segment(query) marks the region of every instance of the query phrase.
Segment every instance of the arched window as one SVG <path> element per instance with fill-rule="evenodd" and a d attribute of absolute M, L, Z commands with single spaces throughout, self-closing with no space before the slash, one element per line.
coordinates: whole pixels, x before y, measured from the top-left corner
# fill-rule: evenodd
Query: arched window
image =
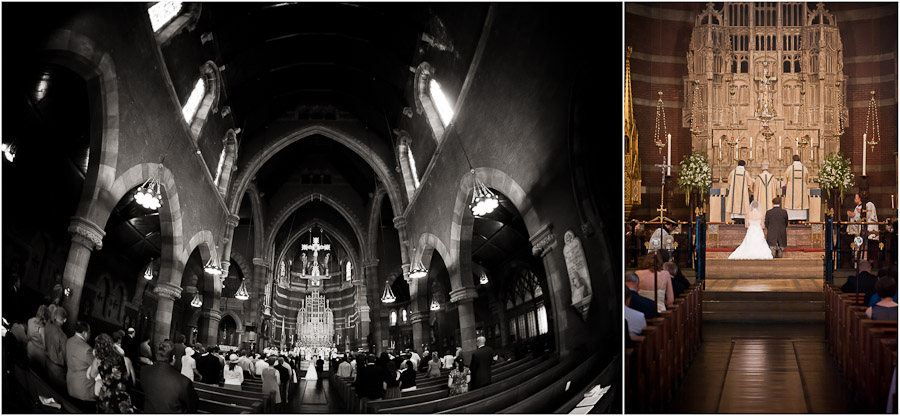
<path fill-rule="evenodd" d="M 413 154 L 411 147 L 411 139 L 405 131 L 400 131 L 400 141 L 398 147 L 398 155 L 403 178 L 408 197 L 410 200 L 420 184 Z"/>
<path fill-rule="evenodd" d="M 192 30 L 199 18 L 202 4 L 198 3 L 191 3 L 187 6 L 181 1 L 166 0 L 154 3 L 148 3 L 148 14 L 153 32 L 159 45 L 164 46 L 177 34 L 185 28 Z"/>
<path fill-rule="evenodd" d="M 185 102 L 182 112 L 185 120 L 190 127 L 191 133 L 195 140 L 199 137 L 203 126 L 211 110 L 217 108 L 220 82 L 221 77 L 218 68 L 215 63 L 211 61 L 207 61 L 201 68 L 201 75 L 188 98 Z"/>
<path fill-rule="evenodd" d="M 223 142 L 223 149 L 219 161 L 214 182 L 218 188 L 220 194 L 225 197 L 230 183 L 231 175 L 234 170 L 237 156 L 237 142 L 235 133 L 233 129 L 229 129 Z"/>
<path fill-rule="evenodd" d="M 392 310 L 390 314 L 390 325 L 392 326 L 396 326 L 397 324 L 398 315 L 396 310 Z"/>
<path fill-rule="evenodd" d="M 427 62 L 423 62 L 416 68 L 415 97 L 417 113 L 424 114 L 428 123 L 432 129 L 435 140 L 439 142 L 444 135 L 445 127 L 449 125 L 453 118 L 454 114 L 453 105 L 449 100 L 446 94 L 442 89 L 438 81 L 433 78 L 434 70 Z"/>
<path fill-rule="evenodd" d="M 408 318 L 408 314 L 406 308 L 402 309 L 401 314 L 402 322 L 405 323 L 407 322 Z"/>
<path fill-rule="evenodd" d="M 346 262 L 345 271 L 345 278 L 348 282 L 352 280 L 352 264 L 349 260 Z"/>

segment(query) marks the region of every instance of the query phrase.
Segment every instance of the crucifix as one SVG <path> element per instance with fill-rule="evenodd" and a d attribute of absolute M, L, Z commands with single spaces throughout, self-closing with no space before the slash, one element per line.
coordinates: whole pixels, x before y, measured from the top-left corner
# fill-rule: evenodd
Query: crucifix
<path fill-rule="evenodd" d="M 310 273 L 306 274 L 306 270 L 301 274 L 301 278 L 310 280 L 312 286 L 320 286 L 320 279 L 327 279 L 331 277 L 324 275 L 321 273 L 318 261 L 318 251 L 326 251 L 330 250 L 330 244 L 319 244 L 319 237 L 312 237 L 312 244 L 302 244 L 301 249 L 305 251 L 312 251 L 312 261 Z"/>

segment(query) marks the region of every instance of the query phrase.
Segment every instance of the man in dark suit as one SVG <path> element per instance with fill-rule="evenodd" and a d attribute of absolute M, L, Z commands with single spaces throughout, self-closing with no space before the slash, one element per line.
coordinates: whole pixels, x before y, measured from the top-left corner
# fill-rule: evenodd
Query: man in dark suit
<path fill-rule="evenodd" d="M 358 363 L 357 376 L 355 387 L 357 394 L 361 397 L 366 397 L 371 400 L 381 399 L 384 395 L 382 383 L 384 377 L 382 368 L 375 365 L 376 360 L 374 355 L 369 355 L 366 360 L 366 364 Z"/>
<path fill-rule="evenodd" d="M 767 211 L 765 215 L 766 240 L 772 252 L 773 258 L 779 258 L 783 257 L 783 252 L 787 245 L 786 231 L 788 223 L 788 215 L 786 211 L 780 207 L 781 203 L 781 197 L 775 197 L 773 200 L 773 208 Z"/>
<path fill-rule="evenodd" d="M 92 347 L 87 343 L 90 339 L 91 331 L 89 324 L 83 321 L 78 321 L 75 326 L 75 334 L 66 343 L 66 362 L 67 366 L 66 381 L 68 393 L 73 399 L 73 403 L 82 410 L 86 412 L 92 412 L 96 410 L 94 406 L 95 397 L 94 392 L 94 379 L 86 377 L 88 369 L 92 366 L 94 358 Z"/>
<path fill-rule="evenodd" d="M 199 398 L 193 383 L 171 365 L 174 358 L 174 345 L 169 341 L 164 341 L 158 345 L 156 356 L 157 364 L 143 367 L 141 371 L 141 384 L 145 395 L 143 413 L 197 413 Z"/>
<path fill-rule="evenodd" d="M 875 285 L 877 282 L 878 278 L 871 273 L 871 264 L 866 260 L 864 259 L 859 261 L 859 273 L 854 276 L 850 276 L 845 284 L 840 289 L 845 293 L 865 293 L 865 298 L 862 305 L 868 305 L 868 301 L 875 292 Z"/>
<path fill-rule="evenodd" d="M 639 277 L 633 272 L 627 272 L 625 278 L 625 284 L 631 291 L 631 299 L 629 307 L 643 313 L 646 319 L 656 318 L 658 315 L 656 303 L 652 300 L 638 294 Z"/>
<path fill-rule="evenodd" d="M 185 354 L 186 345 L 185 344 L 185 338 L 184 334 L 179 334 L 175 337 L 174 350 L 174 354 L 175 361 L 174 368 L 179 371 L 181 371 L 182 363 L 182 358 Z M 195 351 L 200 352 L 195 349 Z"/>
<path fill-rule="evenodd" d="M 198 346 L 195 350 L 199 351 L 203 354 L 196 359 L 196 363 L 197 371 L 201 374 L 202 378 L 201 382 L 205 384 L 212 384 L 217 385 L 223 382 L 223 372 L 224 368 L 217 357 L 211 353 L 210 348 L 208 349 L 198 344 Z"/>
<path fill-rule="evenodd" d="M 486 340 L 485 336 L 479 336 L 476 340 L 477 349 L 473 352 L 470 364 L 471 375 L 470 389 L 472 390 L 487 386 L 491 383 L 491 366 L 494 354 L 492 348 L 485 346 Z"/>

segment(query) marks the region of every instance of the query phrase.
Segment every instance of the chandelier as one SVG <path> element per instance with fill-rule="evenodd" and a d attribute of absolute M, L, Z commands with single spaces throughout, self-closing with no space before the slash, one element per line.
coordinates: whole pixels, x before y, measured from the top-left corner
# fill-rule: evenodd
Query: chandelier
<path fill-rule="evenodd" d="M 149 263 L 145 269 L 143 276 L 146 280 L 151 280 L 153 279 L 152 262 L 153 264 L 152 259 L 150 263 Z"/>
<path fill-rule="evenodd" d="M 386 281 L 386 285 L 381 299 L 383 303 L 392 303 L 396 301 L 396 298 L 391 289 L 389 281 Z"/>
<path fill-rule="evenodd" d="M 474 216 L 482 216 L 493 211 L 493 210 L 499 206 L 499 201 L 495 194 L 493 193 L 478 179 L 474 169 L 470 169 L 473 176 L 473 198 L 469 206 Z"/>
<path fill-rule="evenodd" d="M 421 255 L 417 256 L 415 247 L 413 247 L 414 255 L 415 260 L 412 268 L 408 276 L 413 279 L 419 279 L 427 276 L 428 270 L 424 266 L 421 261 Z"/>
<path fill-rule="evenodd" d="M 13 162 L 16 154 L 16 149 L 17 147 L 14 141 L 11 143 L 4 143 L 0 144 L 0 152 L 3 152 L 4 156 L 9 162 Z"/>
<path fill-rule="evenodd" d="M 482 268 L 480 279 L 480 284 L 485 285 L 489 283 L 489 281 L 488 277 L 483 269 Z"/>
<path fill-rule="evenodd" d="M 212 256 L 204 267 L 204 272 L 211 275 L 216 276 L 220 276 L 223 271 L 220 266 L 215 263 L 217 263 L 214 259 Z"/>
<path fill-rule="evenodd" d="M 192 300 L 190 305 L 195 308 L 199 308 L 201 307 L 203 303 L 202 296 L 199 292 L 199 290 L 194 293 L 194 295 L 193 300 Z"/>
<path fill-rule="evenodd" d="M 440 310 L 440 304 L 438 303 L 436 295 L 433 295 L 430 307 L 430 310 L 435 311 Z"/>
<path fill-rule="evenodd" d="M 160 208 L 162 204 L 161 186 L 159 177 L 162 166 L 161 162 L 157 168 L 156 173 L 149 178 L 139 187 L 134 195 L 135 201 L 146 209 L 156 210 Z"/>
<path fill-rule="evenodd" d="M 249 294 L 245 286 L 245 283 L 243 278 L 239 287 L 234 296 L 236 300 L 237 299 L 242 301 L 250 299 L 249 298 Z"/>

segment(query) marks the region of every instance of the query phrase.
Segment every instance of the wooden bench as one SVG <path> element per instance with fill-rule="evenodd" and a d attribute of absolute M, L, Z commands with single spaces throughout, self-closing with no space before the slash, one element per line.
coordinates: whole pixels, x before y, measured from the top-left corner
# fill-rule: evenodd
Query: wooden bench
<path fill-rule="evenodd" d="M 27 365 L 19 363 L 11 363 L 14 379 L 21 384 L 20 386 L 28 396 L 28 399 L 35 413 L 82 413 L 82 411 L 76 407 L 63 395 L 59 393 L 53 388 Z M 56 402 L 60 404 L 61 408 L 57 409 L 43 405 L 39 398 L 41 396 L 53 398 Z"/>
<path fill-rule="evenodd" d="M 543 382 L 538 391 L 528 395 L 508 406 L 495 408 L 484 406 L 479 407 L 472 405 L 465 407 L 465 412 L 492 413 L 547 413 L 552 412 L 562 403 L 570 399 L 574 393 L 583 389 L 592 380 L 605 373 L 609 379 L 612 372 L 609 364 L 603 369 L 599 350 L 586 360 L 578 359 L 576 367 L 561 377 L 554 379 L 548 375 L 539 377 Z M 621 366 L 619 359 L 614 359 L 617 369 Z M 521 392 L 515 396 L 520 396 Z M 619 373 L 618 369 L 615 373 Z"/>

